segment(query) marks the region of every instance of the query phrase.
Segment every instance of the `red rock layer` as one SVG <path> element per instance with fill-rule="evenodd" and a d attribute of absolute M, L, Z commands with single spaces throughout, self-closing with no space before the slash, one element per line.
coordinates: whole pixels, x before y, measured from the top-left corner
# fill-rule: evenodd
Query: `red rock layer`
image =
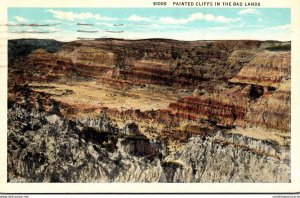
<path fill-rule="evenodd" d="M 152 84 L 167 86 L 172 86 L 176 88 L 191 91 L 201 87 L 200 93 L 193 96 L 185 97 L 176 102 L 169 105 L 169 109 L 142 112 L 138 109 L 132 110 L 109 109 L 110 118 L 118 117 L 124 120 L 134 119 L 144 122 L 149 120 L 171 126 L 171 130 L 165 129 L 162 136 L 171 136 L 172 132 L 176 137 L 184 139 L 188 136 L 181 137 L 178 133 L 191 134 L 185 130 L 172 129 L 179 121 L 206 119 L 213 121 L 220 125 L 231 126 L 237 125 L 242 126 L 259 126 L 286 131 L 290 131 L 290 88 L 289 84 L 290 72 L 290 51 L 260 51 L 262 42 L 258 41 L 212 41 L 184 42 L 165 40 L 159 40 L 153 41 L 149 40 L 137 41 L 113 40 L 101 40 L 99 41 L 81 41 L 64 44 L 58 52 L 52 54 L 41 50 L 34 51 L 27 57 L 20 58 L 9 67 L 9 80 L 30 82 L 31 81 L 47 81 L 64 79 L 69 80 L 97 80 L 98 83 L 105 84 L 117 89 Z M 154 86 L 157 90 L 161 86 Z"/>
<path fill-rule="evenodd" d="M 167 85 L 171 85 L 171 80 L 173 72 L 172 72 L 170 67 L 169 66 L 169 65 L 158 62 L 150 61 L 139 61 L 131 68 L 126 70 L 122 70 L 121 69 L 120 74 L 122 78 L 127 79 L 134 82 L 144 83 L 155 84 Z"/>
<path fill-rule="evenodd" d="M 196 119 L 203 118 L 212 120 L 217 122 L 222 125 L 232 125 L 236 119 L 243 119 L 246 112 L 246 104 L 241 104 L 227 103 L 223 101 L 216 98 L 212 98 L 190 97 L 186 97 L 175 103 L 171 103 L 169 106 L 177 116 L 187 119 Z"/>
<path fill-rule="evenodd" d="M 14 62 L 14 64 L 9 68 L 10 70 L 9 74 L 15 76 L 8 78 L 15 81 L 25 82 L 29 82 L 52 81 L 61 79 L 70 80 L 84 78 L 82 79 L 96 78 L 96 79 L 105 74 L 113 68 L 105 64 L 97 63 L 94 61 L 89 61 L 82 58 L 85 61 L 80 61 L 80 56 L 75 59 L 70 55 L 64 56 L 67 52 L 63 52 L 52 54 L 40 49 L 33 52 L 26 58 L 20 59 Z M 22 65 L 23 73 L 19 72 L 20 68 L 18 68 Z M 102 57 L 105 59 L 105 55 L 99 57 Z"/>

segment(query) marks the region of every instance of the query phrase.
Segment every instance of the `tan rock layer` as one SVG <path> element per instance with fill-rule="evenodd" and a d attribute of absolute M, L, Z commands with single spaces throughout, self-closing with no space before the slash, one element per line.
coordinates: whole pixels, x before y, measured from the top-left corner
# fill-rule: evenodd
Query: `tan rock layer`
<path fill-rule="evenodd" d="M 290 52 L 282 52 L 262 51 L 257 54 L 249 63 L 244 66 L 238 74 L 234 78 L 230 79 L 230 82 L 236 82 L 256 85 L 267 86 L 279 87 L 282 80 L 290 78 L 290 74 L 291 68 L 290 66 L 291 56 Z"/>

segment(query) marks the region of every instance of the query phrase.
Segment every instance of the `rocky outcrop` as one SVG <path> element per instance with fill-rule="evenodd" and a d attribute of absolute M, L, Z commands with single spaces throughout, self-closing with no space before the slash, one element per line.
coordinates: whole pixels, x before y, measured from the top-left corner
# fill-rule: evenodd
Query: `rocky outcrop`
<path fill-rule="evenodd" d="M 264 51 L 260 52 L 252 59 L 250 63 L 245 65 L 237 75 L 237 76 L 229 80 L 230 82 L 247 84 L 251 84 L 253 86 L 247 86 L 244 90 L 244 92 L 248 92 L 249 96 L 253 100 L 250 104 L 246 115 L 243 121 L 245 125 L 262 126 L 267 129 L 270 128 L 280 130 L 287 132 L 290 131 L 290 122 L 291 118 L 290 111 L 291 103 L 290 99 L 291 93 L 290 91 L 291 53 L 284 48 L 284 50 L 274 51 Z"/>
<path fill-rule="evenodd" d="M 276 90 L 271 92 L 267 90 L 265 94 L 251 105 L 248 112 L 245 116 L 245 119 L 242 121 L 247 125 L 261 126 L 267 129 L 276 129 L 284 132 L 289 133 L 291 128 L 291 114 L 290 110 L 291 106 L 291 90 L 290 88 L 291 84 L 290 80 L 284 80 L 281 84 Z"/>
<path fill-rule="evenodd" d="M 50 82 L 58 80 L 70 81 L 71 80 L 81 80 L 96 79 L 110 71 L 114 65 L 114 59 L 112 53 L 94 50 L 87 51 L 87 49 L 80 49 L 70 52 L 67 50 L 62 50 L 63 48 L 61 50 L 55 53 L 50 53 L 43 49 L 38 49 L 31 52 L 26 58 L 22 57 L 15 60 L 9 69 L 10 70 L 9 74 L 15 76 L 10 78 L 10 84 L 17 83 L 42 82 Z M 22 65 L 22 70 L 27 72 L 19 73 L 19 65 Z"/>
<path fill-rule="evenodd" d="M 113 134 L 117 133 L 119 129 L 118 129 L 116 125 L 115 125 L 111 122 L 106 119 L 102 118 L 104 117 L 99 117 L 94 119 L 88 118 L 78 119 L 77 122 L 79 125 L 83 125 L 85 127 L 93 128 L 97 130 L 98 131 L 104 131 L 108 133 L 113 133 Z"/>
<path fill-rule="evenodd" d="M 101 67 L 114 67 L 116 63 L 116 55 L 113 53 L 109 51 L 103 50 L 96 48 L 87 47 L 83 46 L 72 49 L 67 48 L 67 45 L 66 47 L 62 47 L 58 53 L 58 57 L 59 56 L 66 59 L 70 59 L 74 65 L 79 65 Z"/>
<path fill-rule="evenodd" d="M 238 74 L 234 78 L 229 81 L 234 82 L 264 86 L 278 87 L 281 81 L 286 79 L 290 79 L 291 65 L 291 56 L 290 52 L 283 51 L 283 52 L 266 51 L 262 51 L 257 54 L 250 62 L 250 63 L 245 65 Z"/>
<path fill-rule="evenodd" d="M 120 71 L 120 75 L 125 79 L 129 79 L 132 81 L 139 83 L 168 85 L 172 84 L 172 82 L 171 78 L 173 73 L 169 65 L 157 62 L 151 61 L 138 61 L 133 67 L 128 70 L 124 70 Z"/>
<path fill-rule="evenodd" d="M 112 132 L 108 131 L 100 132 L 93 128 L 83 127 L 54 114 L 49 114 L 45 112 L 39 112 L 34 109 L 31 111 L 23 108 L 15 104 L 8 112 L 9 119 L 8 146 L 8 181 L 13 182 L 80 182 L 106 182 L 119 181 L 128 175 L 127 170 L 135 163 L 143 163 L 138 165 L 143 167 L 143 169 L 160 169 L 152 166 L 158 162 L 145 159 L 143 160 L 114 149 L 118 144 L 117 136 L 111 136 Z M 140 151 L 145 151 L 147 144 L 135 144 L 137 154 L 144 154 Z M 147 181 L 147 174 L 142 172 L 135 174 L 143 174 L 144 178 L 136 179 L 136 181 Z M 129 145 L 131 144 L 120 140 L 120 144 Z M 130 181 L 130 177 L 122 181 Z M 150 178 L 155 181 L 155 177 Z"/>
<path fill-rule="evenodd" d="M 178 152 L 166 159 L 168 161 L 174 161 L 182 164 L 182 168 L 178 168 L 174 170 L 172 182 L 178 182 L 182 181 L 182 178 L 186 178 L 185 182 L 259 182 L 268 182 L 289 181 L 290 176 L 289 161 L 289 150 L 282 150 L 277 154 L 276 148 L 266 142 L 259 141 L 242 137 L 237 135 L 227 136 L 219 132 L 216 136 L 209 138 L 191 138 L 188 144 L 184 147 L 182 151 Z M 283 158 L 286 163 L 280 163 L 275 169 L 274 164 L 278 164 L 279 158 Z"/>
<path fill-rule="evenodd" d="M 289 163 L 290 165 L 289 148 L 281 147 L 275 143 L 248 138 L 238 135 L 227 135 L 223 131 L 209 137 L 198 137 L 192 138 L 180 152 L 161 154 L 166 151 L 164 143 L 158 142 L 152 142 L 141 136 L 118 137 L 109 131 L 100 132 L 93 128 L 81 128 L 82 126 L 54 114 L 33 110 L 27 110 L 15 104 L 8 111 L 8 182 L 289 182 L 290 178 Z"/>
<path fill-rule="evenodd" d="M 219 125 L 228 126 L 233 126 L 236 120 L 242 120 L 246 114 L 249 102 L 248 95 L 242 92 L 242 87 L 238 86 L 233 87 L 224 91 L 215 89 L 213 93 L 211 94 L 198 95 L 198 94 L 194 92 L 194 96 L 190 96 L 180 99 L 178 102 L 169 104 L 169 107 L 175 115 L 183 118 L 192 120 L 199 119 L 205 119 L 217 122 Z"/>

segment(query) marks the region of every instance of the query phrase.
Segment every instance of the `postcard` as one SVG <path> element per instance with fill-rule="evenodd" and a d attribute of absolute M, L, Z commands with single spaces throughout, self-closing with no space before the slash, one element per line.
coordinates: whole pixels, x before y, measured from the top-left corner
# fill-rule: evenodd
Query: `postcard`
<path fill-rule="evenodd" d="M 171 1 L 128 1 L 114 0 L 107 2 L 92 0 L 41 1 L 33 0 L 27 1 L 7 0 L 1 2 L 0 38 L 1 122 L 1 171 L 0 192 L 12 193 L 200 193 L 235 192 L 294 193 L 300 191 L 299 134 L 299 74 L 299 53 L 300 23 L 300 1 L 245 1 Z"/>

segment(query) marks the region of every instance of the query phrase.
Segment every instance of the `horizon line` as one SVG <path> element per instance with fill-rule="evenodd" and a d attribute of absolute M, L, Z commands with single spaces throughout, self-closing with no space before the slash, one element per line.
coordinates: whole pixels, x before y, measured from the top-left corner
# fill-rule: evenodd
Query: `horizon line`
<path fill-rule="evenodd" d="M 128 39 L 121 38 L 117 38 L 111 37 L 103 38 L 99 37 L 101 38 L 87 38 L 91 40 L 90 41 L 109 40 L 115 40 L 134 41 L 153 40 L 165 40 L 183 42 L 188 42 L 207 41 L 252 41 L 271 42 L 291 42 L 291 40 L 270 40 L 248 39 L 224 39 L 226 40 L 220 39 L 212 39 L 194 40 L 182 40 L 167 38 L 163 38 L 155 37 L 151 38 L 133 39 L 128 38 Z M 14 39 L 7 39 L 8 41 L 15 40 L 55 40 L 55 41 L 67 43 L 68 42 L 83 41 L 87 41 L 84 39 L 76 39 L 68 41 L 61 41 L 57 39 L 52 38 L 46 39 L 48 38 L 18 38 Z"/>

